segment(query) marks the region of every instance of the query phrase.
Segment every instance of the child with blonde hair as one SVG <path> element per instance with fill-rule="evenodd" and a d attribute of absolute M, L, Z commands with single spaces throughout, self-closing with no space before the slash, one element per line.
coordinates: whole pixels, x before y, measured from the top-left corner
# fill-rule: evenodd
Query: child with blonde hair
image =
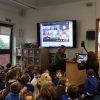
<path fill-rule="evenodd" d="M 34 73 L 34 77 L 32 81 L 31 82 L 31 83 L 34 87 L 34 100 L 37 100 L 35 99 L 39 96 L 39 92 L 41 85 L 41 77 L 40 79 L 41 76 L 39 72 L 38 71 Z"/>
<path fill-rule="evenodd" d="M 45 84 L 49 82 L 52 82 L 52 79 L 50 75 L 48 74 L 50 73 L 44 72 L 41 76 L 41 86 L 43 86 Z"/>

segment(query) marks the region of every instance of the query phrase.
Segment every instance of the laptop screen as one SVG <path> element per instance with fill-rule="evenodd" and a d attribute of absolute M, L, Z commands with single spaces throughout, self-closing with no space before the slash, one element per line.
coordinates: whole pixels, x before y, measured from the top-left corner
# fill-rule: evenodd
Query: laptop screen
<path fill-rule="evenodd" d="M 87 54 L 78 53 L 74 54 L 76 55 L 76 59 L 82 61 L 87 61 Z"/>

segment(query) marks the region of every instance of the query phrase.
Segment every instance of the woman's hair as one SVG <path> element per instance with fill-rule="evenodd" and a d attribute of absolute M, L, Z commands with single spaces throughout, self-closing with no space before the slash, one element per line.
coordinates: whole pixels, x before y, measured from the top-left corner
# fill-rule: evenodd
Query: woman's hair
<path fill-rule="evenodd" d="M 55 85 L 52 83 L 48 83 L 46 84 L 45 84 L 41 87 L 40 94 L 42 100 L 57 100 L 57 94 Z"/>
<path fill-rule="evenodd" d="M 98 73 L 99 69 L 99 64 L 96 53 L 92 52 L 94 51 L 89 51 L 88 54 L 88 58 L 85 65 L 86 65 L 86 70 L 87 68 L 86 73 L 88 69 L 93 69 L 94 71 L 95 76 L 98 78 L 99 77 Z"/>
<path fill-rule="evenodd" d="M 58 52 L 64 53 L 64 52 L 66 49 L 67 48 L 63 45 L 62 44 L 58 50 Z"/>
<path fill-rule="evenodd" d="M 96 54 L 92 51 L 89 51 L 88 54 L 88 58 L 86 64 L 91 66 L 92 67 L 93 66 L 94 68 L 95 64 L 96 66 L 98 62 Z"/>

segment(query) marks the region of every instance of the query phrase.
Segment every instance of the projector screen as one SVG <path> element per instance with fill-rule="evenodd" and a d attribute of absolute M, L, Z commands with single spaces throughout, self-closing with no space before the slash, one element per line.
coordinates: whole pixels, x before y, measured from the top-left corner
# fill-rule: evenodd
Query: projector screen
<path fill-rule="evenodd" d="M 67 47 L 72 47 L 72 48 L 76 47 L 76 21 L 74 20 L 68 20 L 66 21 L 49 22 L 44 22 L 38 23 L 37 31 L 38 37 L 39 46 L 42 47 L 58 47 L 62 45 L 63 45 Z"/>

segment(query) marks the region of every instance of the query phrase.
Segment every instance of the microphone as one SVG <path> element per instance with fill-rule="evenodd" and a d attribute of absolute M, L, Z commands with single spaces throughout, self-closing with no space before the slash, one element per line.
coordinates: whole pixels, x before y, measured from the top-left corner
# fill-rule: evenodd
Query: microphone
<path fill-rule="evenodd" d="M 81 41 L 81 47 L 83 47 L 87 53 L 88 53 L 88 52 L 85 46 L 85 42 L 83 41 Z"/>

